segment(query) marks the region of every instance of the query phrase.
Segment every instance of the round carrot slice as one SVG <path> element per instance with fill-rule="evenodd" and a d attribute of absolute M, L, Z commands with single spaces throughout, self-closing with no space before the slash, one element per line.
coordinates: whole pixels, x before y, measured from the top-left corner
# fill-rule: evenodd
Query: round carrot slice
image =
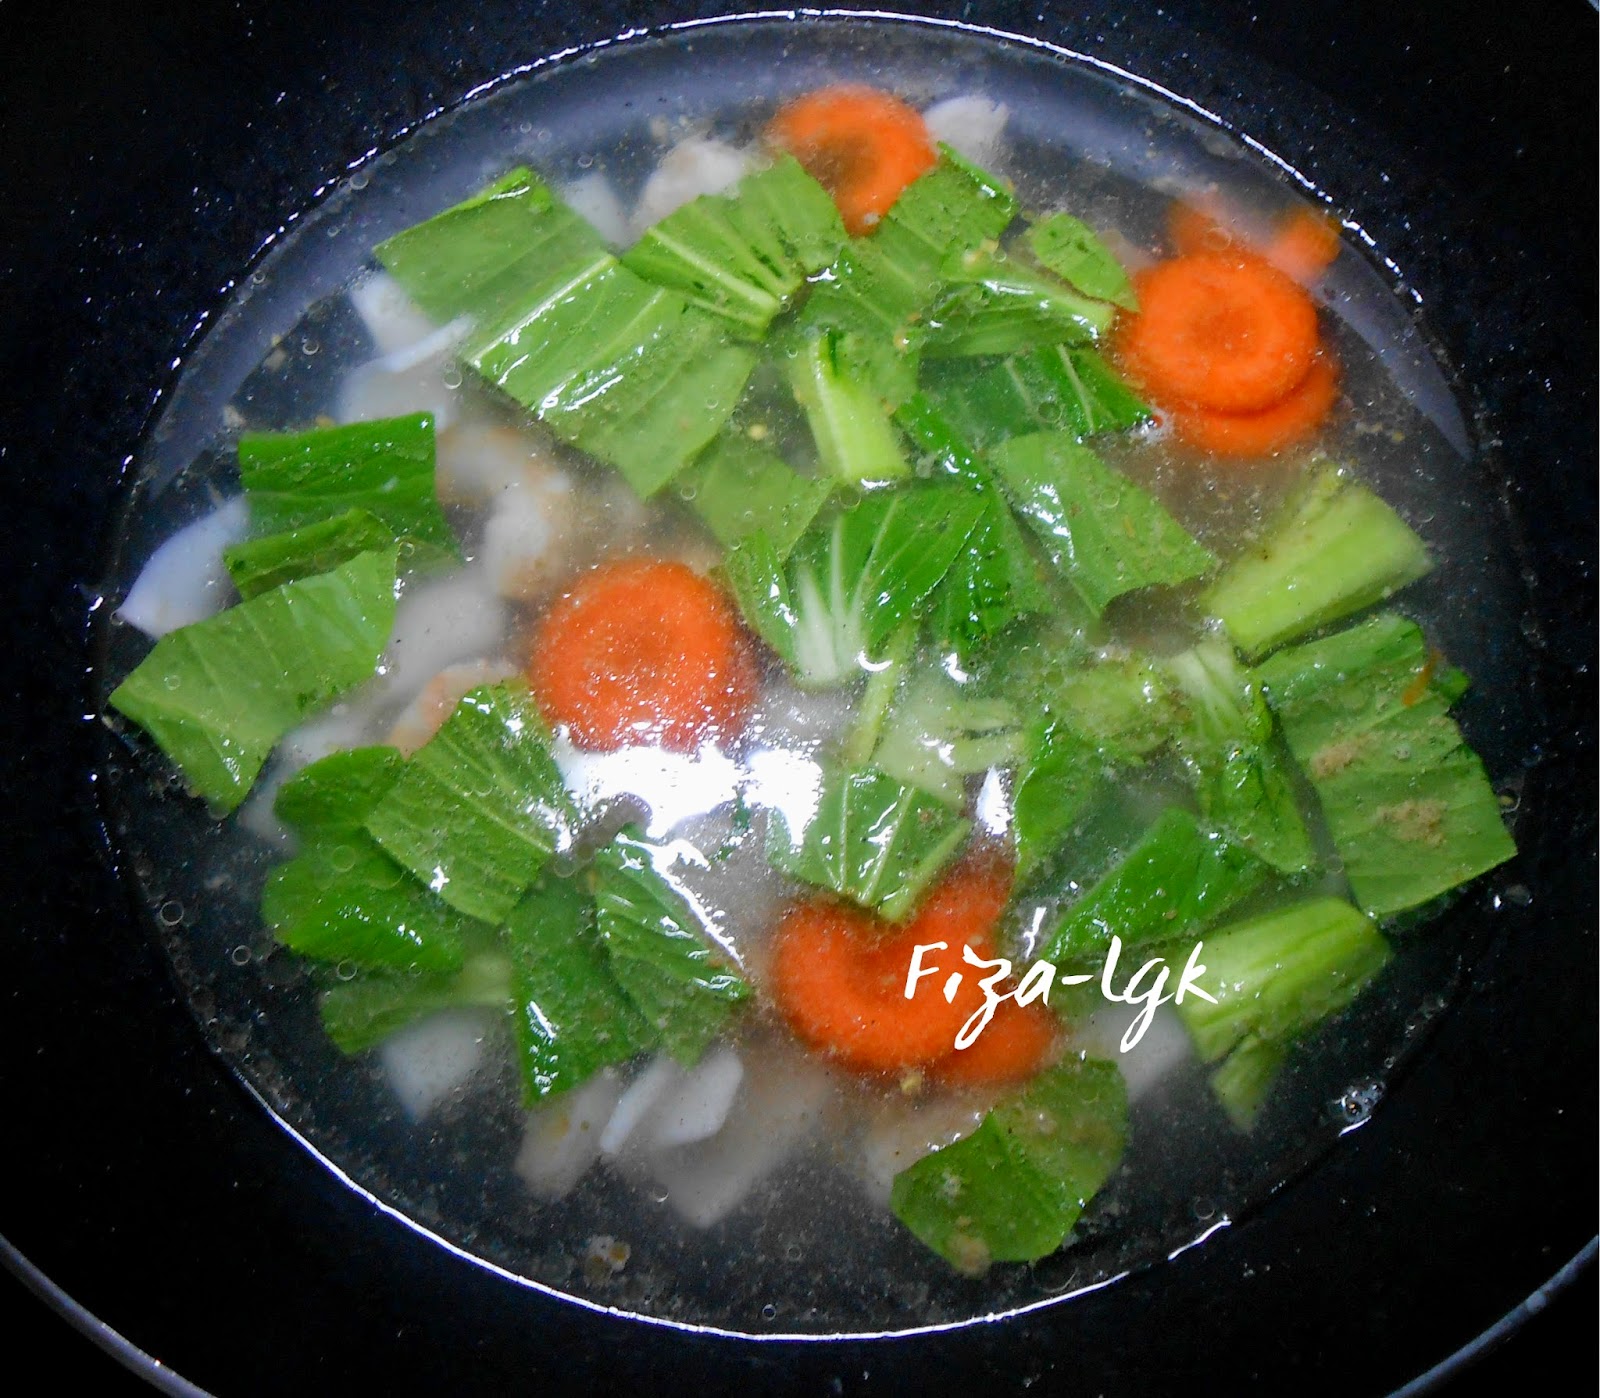
<path fill-rule="evenodd" d="M 947 875 L 909 924 L 895 927 L 856 909 L 823 900 L 807 900 L 791 907 L 779 925 L 771 968 L 771 984 L 780 1011 L 801 1039 L 851 1068 L 868 1073 L 888 1073 L 928 1064 L 949 1055 L 963 1023 L 982 1002 L 973 968 L 961 960 L 963 943 L 987 958 L 990 932 L 1009 894 L 1009 876 L 1000 862 L 984 856 L 963 861 Z M 923 962 L 939 968 L 941 974 L 921 979 L 911 1000 L 903 994 L 915 946 L 942 941 L 948 945 Z M 952 1003 L 944 1000 L 943 987 L 948 973 L 961 970 L 964 978 Z"/>
<path fill-rule="evenodd" d="M 552 724 L 567 724 L 577 744 L 599 751 L 646 743 L 691 752 L 707 739 L 732 740 L 742 731 L 757 692 L 756 664 L 732 607 L 714 584 L 681 563 L 628 559 L 589 571 L 548 611 L 535 635 L 528 676 L 543 713 Z"/>
<path fill-rule="evenodd" d="M 1273 237 L 1261 252 L 1266 260 L 1299 283 L 1305 284 L 1315 281 L 1337 257 L 1340 247 L 1340 236 L 1337 224 L 1326 215 L 1303 207 L 1290 212 L 1281 220 Z"/>
<path fill-rule="evenodd" d="M 1334 362 L 1325 355 L 1314 360 L 1305 378 L 1285 397 L 1263 411 L 1238 414 L 1222 413 L 1184 405 L 1170 411 L 1174 435 L 1188 446 L 1216 456 L 1241 459 L 1265 457 L 1309 439 L 1325 419 L 1336 400 L 1338 377 Z"/>
<path fill-rule="evenodd" d="M 1218 412 L 1243 413 L 1265 409 L 1286 395 L 1305 378 L 1318 347 L 1317 311 L 1305 292 L 1288 277 L 1258 257 L 1237 253 L 1192 253 L 1159 263 L 1134 278 L 1141 311 L 1122 320 L 1119 346 L 1124 365 L 1159 402 L 1191 404 Z"/>
<path fill-rule="evenodd" d="M 834 85 L 810 93 L 781 106 L 766 129 L 769 141 L 792 154 L 833 197 L 849 234 L 858 236 L 870 230 L 890 208 L 907 186 L 933 166 L 938 156 L 920 113 L 889 93 L 864 85 Z"/>
<path fill-rule="evenodd" d="M 1236 241 L 1234 233 L 1218 216 L 1198 203 L 1176 199 L 1167 209 L 1167 240 L 1175 253 L 1182 254 L 1226 252 L 1233 248 Z"/>

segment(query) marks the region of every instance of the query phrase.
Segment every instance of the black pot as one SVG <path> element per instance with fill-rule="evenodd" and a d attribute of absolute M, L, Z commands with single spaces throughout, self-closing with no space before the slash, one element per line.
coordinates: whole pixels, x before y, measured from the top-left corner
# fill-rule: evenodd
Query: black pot
<path fill-rule="evenodd" d="M 128 1362 L 174 1389 L 174 1372 L 216 1393 L 621 1388 L 660 1392 L 1022 1389 L 1068 1392 L 1233 1391 L 1386 1392 L 1505 1332 L 1595 1232 L 1594 445 L 1595 15 L 1576 0 L 1525 17 L 1438 4 L 1259 11 L 1228 0 L 1171 0 L 1162 8 L 981 6 L 983 23 L 1106 59 L 1200 104 L 1288 160 L 1360 220 L 1419 298 L 1445 355 L 1474 389 L 1508 475 L 1507 518 L 1525 544 L 1529 771 L 1514 878 L 1533 898 L 1487 919 L 1487 898 L 1468 900 L 1445 931 L 1477 947 L 1467 985 L 1371 1121 L 1247 1220 L 1169 1263 L 1025 1318 L 892 1341 L 757 1342 L 698 1336 L 594 1314 L 516 1287 L 408 1230 L 302 1150 L 209 1052 L 98 837 L 85 625 L 111 513 L 131 454 L 232 278 L 344 168 L 482 82 L 555 51 L 698 11 L 690 5 L 405 6 L 346 4 L 145 5 L 119 14 L 9 5 L 0 13 L 1 252 L 0 470 L 12 524 L 3 593 L 13 605 L 0 776 L 6 834 L 0 1092 L 6 1125 L 0 1222 L 14 1270 L 50 1281 L 142 1352 Z M 44 1331 L 23 1349 L 70 1360 L 79 1345 Z M 979 6 L 922 4 L 924 15 L 969 20 Z M 26 1323 L 43 1315 L 16 1294 L 0 1305 Z"/>

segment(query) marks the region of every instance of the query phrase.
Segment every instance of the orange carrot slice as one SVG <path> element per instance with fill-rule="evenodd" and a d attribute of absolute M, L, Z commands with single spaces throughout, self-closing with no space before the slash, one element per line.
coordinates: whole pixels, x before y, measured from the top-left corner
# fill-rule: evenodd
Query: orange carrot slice
<path fill-rule="evenodd" d="M 837 85 L 823 88 L 789 102 L 779 109 L 766 130 L 771 143 L 791 153 L 832 195 L 848 232 L 858 236 L 872 229 L 908 185 L 933 166 L 938 155 L 920 113 L 889 93 L 865 85 Z"/>
<path fill-rule="evenodd" d="M 1216 213 L 1196 202 L 1176 200 L 1167 208 L 1167 231 L 1168 243 L 1176 254 L 1214 253 L 1232 251 L 1237 240 L 1233 231 Z"/>
<path fill-rule="evenodd" d="M 626 559 L 591 570 L 548 611 L 535 635 L 528 676 L 541 709 L 551 724 L 567 724 L 577 744 L 598 751 L 645 743 L 691 752 L 707 739 L 730 741 L 742 731 L 757 692 L 757 672 L 751 649 L 731 606 L 717 586 L 681 563 Z"/>
<path fill-rule="evenodd" d="M 1119 349 L 1125 367 L 1159 403 L 1184 403 L 1219 412 L 1246 413 L 1265 409 L 1281 399 L 1306 377 L 1318 347 L 1317 310 L 1304 291 L 1289 278 L 1256 256 L 1234 253 L 1191 253 L 1159 263 L 1134 278 L 1141 311 L 1120 321 Z"/>
<path fill-rule="evenodd" d="M 961 1026 L 983 999 L 973 979 L 973 968 L 961 963 L 962 944 L 987 957 L 990 931 L 1009 894 L 1009 876 L 996 860 L 965 860 L 949 873 L 910 922 L 900 928 L 855 909 L 816 898 L 791 906 L 779 925 L 771 968 L 771 985 L 779 1010 L 801 1039 L 848 1067 L 868 1074 L 884 1074 L 922 1066 L 950 1055 Z M 913 999 L 905 999 L 904 988 L 915 946 L 940 941 L 948 944 L 931 962 L 947 970 L 963 969 L 961 990 L 949 1004 L 943 996 L 943 975 L 922 980 Z"/>
<path fill-rule="evenodd" d="M 933 1064 L 931 1075 L 938 1084 L 949 1086 L 1014 1083 L 1028 1079 L 1047 1066 L 1057 1054 L 1063 1039 L 1058 1018 L 1038 1001 L 1022 1007 L 1013 1000 L 1003 1001 L 976 1040 L 963 1050 L 957 1050 Z"/>
<path fill-rule="evenodd" d="M 1315 358 L 1305 378 L 1286 396 L 1264 410 L 1253 413 L 1223 413 L 1186 405 L 1170 410 L 1174 436 L 1191 447 L 1216 456 L 1241 459 L 1265 457 L 1309 439 L 1316 432 L 1337 399 L 1338 369 L 1327 355 Z"/>
<path fill-rule="evenodd" d="M 1273 237 L 1262 250 L 1263 258 L 1300 284 L 1308 284 L 1316 280 L 1337 257 L 1340 247 L 1340 236 L 1337 224 L 1328 216 L 1304 207 L 1290 211 L 1281 221 Z"/>

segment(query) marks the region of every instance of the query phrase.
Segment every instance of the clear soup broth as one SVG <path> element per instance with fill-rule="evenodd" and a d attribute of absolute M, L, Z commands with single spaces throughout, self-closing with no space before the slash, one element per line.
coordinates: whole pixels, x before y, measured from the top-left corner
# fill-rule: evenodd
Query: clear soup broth
<path fill-rule="evenodd" d="M 1013 187 L 1021 210 L 1077 215 L 1133 269 L 1165 256 L 1173 200 L 1214 199 L 1265 227 L 1311 198 L 1233 135 L 1091 63 L 957 32 L 881 23 L 750 22 L 623 44 L 513 79 L 425 126 L 345 177 L 246 277 L 187 366 L 142 458 L 105 592 L 121 604 L 159 545 L 238 498 L 237 437 L 423 410 L 436 414 L 441 502 L 462 543 L 463 565 L 408 581 L 384 672 L 291 736 L 238 813 L 217 821 L 131 728 L 106 750 L 112 831 L 208 1038 L 292 1128 L 356 1183 L 423 1229 L 518 1278 L 607 1308 L 672 1322 L 752 1333 L 872 1333 L 957 1323 L 1063 1297 L 1173 1255 L 1243 1214 L 1373 1110 L 1397 1065 L 1457 984 L 1461 951 L 1437 917 L 1385 922 L 1395 955 L 1350 1008 L 1297 1037 L 1250 1131 L 1231 1124 L 1170 1005 L 1130 1052 L 1117 1048 L 1130 1016 L 1086 988 L 1051 998 L 1070 1026 L 1066 1050 L 1116 1061 L 1129 1097 L 1125 1150 L 1058 1252 L 966 1276 L 922 1245 L 890 1211 L 890 1182 L 922 1154 L 971 1130 L 1004 1089 L 939 1090 L 915 1075 L 857 1074 L 800 1042 L 767 990 L 774 925 L 804 887 L 765 858 L 766 826 L 852 733 L 867 683 L 807 691 L 759 647 L 759 688 L 741 741 L 682 755 L 646 746 L 597 755 L 557 735 L 557 761 L 605 835 L 630 822 L 673 849 L 672 880 L 755 987 L 751 1002 L 710 1051 L 725 1062 L 665 1130 L 662 1118 L 686 1074 L 662 1069 L 664 1096 L 644 1091 L 648 1053 L 529 1111 L 503 1013 L 454 1008 L 354 1056 L 336 1050 L 319 1021 L 319 993 L 357 968 L 314 965 L 278 944 L 259 913 L 263 884 L 294 847 L 270 808 L 274 784 L 321 752 L 375 742 L 420 743 L 467 683 L 522 673 L 535 629 L 574 576 L 608 558 L 652 555 L 709 573 L 724 554 L 686 491 L 671 486 L 641 501 L 614 471 L 561 443 L 379 295 L 373 247 L 525 164 L 623 247 L 676 196 L 662 165 L 687 143 L 700 156 L 687 181 L 754 148 L 778 104 L 829 82 L 867 82 L 925 110 L 962 96 L 950 137 Z M 1356 209 L 1336 261 L 1314 282 L 1323 339 L 1340 366 L 1339 403 L 1313 441 L 1250 469 L 1205 463 L 1151 426 L 1093 440 L 1101 459 L 1147 491 L 1224 563 L 1260 538 L 1315 458 L 1345 466 L 1420 533 L 1437 566 L 1393 603 L 1477 683 L 1454 714 L 1511 809 L 1516 676 L 1504 673 L 1517 578 L 1465 415 L 1407 306 L 1359 245 Z M 1107 607 L 1103 642 L 1161 658 L 1195 643 L 1193 591 L 1152 588 Z M 1073 837 L 1121 847 L 1161 809 L 1195 802 L 1178 762 L 1158 757 L 1128 778 L 1104 829 Z M 1105 868 L 1069 849 L 1050 880 L 1018 894 L 1004 922 L 1021 971 L 1045 927 Z M 804 414 L 759 388 L 733 424 L 807 472 L 818 469 Z M 1224 923 L 1349 885 L 1302 781 L 1319 858 L 1291 891 L 1271 881 L 1226 911 Z M 979 837 L 1008 838 L 1011 758 L 957 778 L 959 804 Z M 139 628 L 114 618 L 103 627 L 107 687 L 124 679 L 150 647 Z M 616 1148 L 568 1151 L 568 1113 Z M 618 1124 L 619 1100 L 639 1109 L 631 1131 Z M 683 1127 L 702 1108 L 719 1124 Z"/>

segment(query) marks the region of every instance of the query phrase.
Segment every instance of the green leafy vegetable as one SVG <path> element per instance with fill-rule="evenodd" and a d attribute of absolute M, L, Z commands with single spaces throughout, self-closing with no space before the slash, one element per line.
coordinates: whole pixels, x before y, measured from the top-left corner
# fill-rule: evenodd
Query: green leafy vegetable
<path fill-rule="evenodd" d="M 965 777 L 993 768 L 1013 765 L 1022 748 L 1023 738 L 1016 709 L 1003 701 L 975 696 L 946 678 L 942 672 L 923 665 L 912 669 L 889 707 L 882 736 L 870 758 L 872 765 L 903 783 L 935 796 L 958 810 L 964 801 Z"/>
<path fill-rule="evenodd" d="M 485 333 L 551 270 L 600 257 L 606 252 L 597 232 L 559 201 L 544 182 L 525 167 L 517 167 L 467 200 L 377 245 L 375 252 L 380 261 L 424 311 L 442 324 L 465 314 Z"/>
<path fill-rule="evenodd" d="M 965 1274 L 980 1275 L 992 1262 L 1031 1261 L 1058 1250 L 1083 1211 L 1120 1162 L 1126 1137 L 1127 1102 L 1121 1074 L 1113 1064 L 1096 1060 L 1072 1060 L 1038 1075 L 1020 1092 L 992 1110 L 971 1136 L 927 1155 L 894 1178 L 890 1209 L 918 1238 Z"/>
<path fill-rule="evenodd" d="M 1421 540 L 1378 495 L 1329 466 L 1321 470 L 1285 508 L 1259 544 L 1253 545 L 1226 566 L 1200 600 L 1210 615 L 1219 618 L 1246 657 L 1256 657 L 1284 642 L 1341 619 L 1382 600 L 1429 571 L 1433 565 Z"/>
<path fill-rule="evenodd" d="M 928 314 L 922 349 L 928 358 L 1007 354 L 1039 347 L 1092 342 L 1109 330 L 1115 311 L 1110 304 L 1084 296 L 1062 282 L 1002 253 L 968 252 L 946 264 L 946 284 Z"/>
<path fill-rule="evenodd" d="M 1012 829 L 1016 858 L 1016 880 L 1018 887 L 1026 887 L 1047 868 L 1084 813 L 1107 795 L 1108 767 L 1101 749 L 1068 724 L 1039 719 L 1029 729 L 1014 783 Z"/>
<path fill-rule="evenodd" d="M 786 366 L 795 399 L 807 418 L 822 466 L 832 477 L 852 485 L 868 486 L 896 481 L 911 475 L 897 433 L 880 395 L 849 359 L 845 348 L 853 342 L 832 330 L 798 338 Z"/>
<path fill-rule="evenodd" d="M 618 984 L 596 926 L 594 900 L 573 880 L 544 877 L 531 888 L 507 917 L 502 934 L 512 965 L 513 1024 L 526 1104 L 574 1088 L 607 1065 L 627 1060 L 653 1047 L 659 1038 Z"/>
<path fill-rule="evenodd" d="M 366 817 L 398 779 L 404 760 L 393 748 L 371 747 L 338 752 L 314 763 L 286 782 L 277 795 L 274 810 L 301 836 L 301 853 L 270 873 L 263 892 L 262 915 L 281 943 L 308 957 L 366 968 L 451 972 L 461 969 L 464 945 L 462 916 L 427 890 L 378 847 L 363 827 Z"/>
<path fill-rule="evenodd" d="M 381 541 L 408 540 L 411 546 L 401 554 L 417 562 L 460 557 L 455 538 L 436 497 L 434 424 L 430 414 L 419 414 L 292 433 L 246 433 L 240 439 L 238 449 L 240 475 L 247 497 L 253 531 L 259 536 L 305 529 L 347 517 L 339 538 L 346 539 L 362 522 L 348 520 L 349 511 L 361 511 L 381 522 L 389 536 Z M 330 538 L 324 532 L 307 537 L 301 532 L 300 546 L 326 547 Z M 262 540 L 276 551 L 280 565 L 289 541 Z"/>
<path fill-rule="evenodd" d="M 1039 262 L 1084 294 L 1133 310 L 1138 310 L 1137 298 L 1125 271 L 1115 257 L 1087 224 L 1068 214 L 1058 213 L 1035 221 L 1028 229 L 1028 243 Z"/>
<path fill-rule="evenodd" d="M 836 207 L 827 192 L 790 156 L 782 156 L 770 167 L 745 177 L 730 195 L 702 195 L 651 227 L 622 259 L 625 266 L 648 282 L 677 290 L 691 302 L 729 322 L 740 334 L 760 338 L 775 315 L 785 309 L 808 276 L 829 266 L 847 237 Z"/>
<path fill-rule="evenodd" d="M 226 813 L 245 797 L 265 760 L 280 738 L 337 695 L 370 678 L 393 626 L 395 603 L 394 548 L 362 554 L 330 572 L 290 583 L 162 637 L 142 663 L 109 697 L 110 705 L 146 730 L 183 772 L 190 789 Z"/>
<path fill-rule="evenodd" d="M 1127 951 L 1191 938 L 1262 882 L 1266 868 L 1242 848 L 1201 827 L 1187 811 L 1169 806 L 1121 861 L 1065 912 L 1045 940 L 1041 955 L 1052 961 L 1077 964 L 1101 959 L 1113 936 L 1119 937 Z"/>
<path fill-rule="evenodd" d="M 250 598 L 294 580 L 333 569 L 361 553 L 381 549 L 395 542 L 394 534 L 383 522 L 366 510 L 354 509 L 332 518 L 232 546 L 224 551 L 224 563 L 241 597 Z"/>
<path fill-rule="evenodd" d="M 1152 496 L 1099 461 L 1093 453 L 1067 433 L 1045 433 L 1013 438 L 993 450 L 990 460 L 1018 512 L 1031 525 L 1055 563 L 1086 603 L 1098 614 L 1118 595 L 1150 585 L 1175 585 L 1198 577 L 1210 570 L 1215 558 L 1183 529 Z"/>
<path fill-rule="evenodd" d="M 1285 1044 L 1349 1005 L 1390 959 L 1390 948 L 1369 918 L 1341 898 L 1321 897 L 1223 927 L 1205 939 L 1201 956 L 1207 971 L 1199 982 L 1216 1002 L 1187 994 L 1176 1007 L 1204 1062 L 1215 1062 L 1240 1047 L 1253 1048 L 1251 1042 Z"/>
<path fill-rule="evenodd" d="M 972 826 L 940 801 L 877 770 L 845 771 L 825 769 L 816 809 L 803 828 L 793 830 L 781 809 L 771 811 L 766 850 L 770 864 L 791 876 L 847 897 L 893 921 L 909 916 L 921 894 L 960 847 Z"/>
<path fill-rule="evenodd" d="M 953 652 L 963 664 L 973 660 L 987 642 L 1021 616 L 1048 609 L 1050 597 L 1039 581 L 1036 562 L 1006 502 L 987 469 L 946 423 L 929 399 L 919 394 L 902 406 L 895 418 L 920 452 L 922 472 L 955 479 L 974 492 L 981 501 L 979 516 L 962 550 L 935 592 L 928 625 L 935 643 Z"/>
<path fill-rule="evenodd" d="M 944 576 L 959 555 L 981 510 L 981 500 L 954 483 L 918 482 L 899 489 L 871 492 L 852 506 L 824 517 L 806 533 L 785 564 L 763 532 L 748 537 L 725 561 L 724 570 L 736 600 L 752 628 L 777 651 L 802 684 L 821 688 L 843 684 L 876 659 L 885 643 Z"/>
<path fill-rule="evenodd" d="M 832 481 L 800 475 L 774 452 L 739 433 L 723 434 L 679 479 L 679 490 L 724 548 L 732 549 L 758 531 L 768 539 L 780 559 L 786 557 L 833 491 Z"/>
<path fill-rule="evenodd" d="M 1517 850 L 1504 826 L 1498 800 L 1481 764 L 1446 711 L 1460 690 L 1459 676 L 1447 670 L 1437 679 L 1421 630 L 1400 616 L 1386 613 L 1345 631 L 1277 653 L 1257 669 L 1290 748 L 1315 790 L 1356 900 L 1371 914 L 1384 916 L 1416 907 L 1511 858 Z"/>
<path fill-rule="evenodd" d="M 388 973 L 372 973 L 328 988 L 321 1002 L 321 1019 L 330 1038 L 343 1053 L 354 1054 L 370 1049 L 414 1022 L 448 1009 L 484 1008 L 508 1013 L 513 1007 L 511 961 L 501 950 L 482 948 L 468 956 L 461 970 L 453 975 Z"/>
<path fill-rule="evenodd" d="M 616 837 L 596 858 L 598 927 L 614 977 L 641 1017 L 643 1025 L 658 1035 L 667 1052 L 683 1065 L 692 1065 L 724 1026 L 736 1005 L 750 995 L 748 984 L 728 954 L 712 940 L 704 920 L 660 872 L 664 849 L 626 832 Z"/>
<path fill-rule="evenodd" d="M 368 816 L 365 827 L 383 849 L 455 909 L 493 924 L 503 921 L 540 872 L 549 855 L 565 841 L 572 814 L 570 802 L 548 748 L 549 735 L 529 692 L 519 684 L 483 685 L 469 692 L 434 736 L 416 754 Z"/>
<path fill-rule="evenodd" d="M 1288 1047 L 1281 1042 L 1267 1041 L 1248 1034 L 1211 1074 L 1210 1083 L 1213 1093 L 1236 1129 L 1242 1132 L 1251 1130 L 1276 1078 L 1288 1055 Z"/>
<path fill-rule="evenodd" d="M 1150 417 L 1148 408 L 1092 349 L 1057 345 L 991 362 L 930 361 L 924 375 L 926 389 L 954 429 L 977 450 L 985 451 L 1007 438 L 1045 431 L 1067 431 L 1079 438 L 1127 430 Z"/>
<path fill-rule="evenodd" d="M 1299 810 L 1288 767 L 1275 742 L 1273 718 L 1257 679 L 1239 667 L 1231 644 L 1214 636 L 1165 662 L 1186 700 L 1187 717 L 1177 747 L 1195 778 L 1202 816 L 1280 872 L 1290 874 L 1306 871 L 1316 860 L 1312 844 Z"/>

